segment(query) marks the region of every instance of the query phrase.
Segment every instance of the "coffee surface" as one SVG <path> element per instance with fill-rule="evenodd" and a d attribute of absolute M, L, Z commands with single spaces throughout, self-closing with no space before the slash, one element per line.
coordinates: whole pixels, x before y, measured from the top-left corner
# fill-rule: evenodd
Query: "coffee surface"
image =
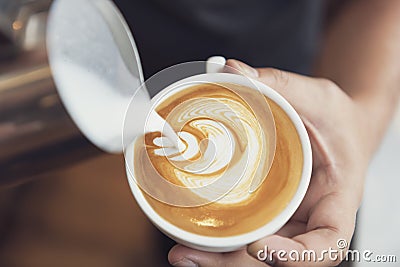
<path fill-rule="evenodd" d="M 254 230 L 270 221 L 286 207 L 295 193 L 300 180 L 303 162 L 302 151 L 299 137 L 291 120 L 279 106 L 256 91 L 246 87 L 230 84 L 209 84 L 192 86 L 168 98 L 158 105 L 157 112 L 173 126 L 183 142 L 184 147 L 174 148 L 161 133 L 149 133 L 135 142 L 134 168 L 136 181 L 144 192 L 149 203 L 159 215 L 176 226 L 193 233 L 209 236 L 229 236 L 241 234 Z M 255 192 L 250 190 L 252 180 L 267 177 Z M 275 144 L 270 142 L 276 139 L 275 155 L 269 152 Z M 275 124 L 273 130 L 268 120 L 274 120 Z M 272 166 L 267 164 L 274 156 Z"/>

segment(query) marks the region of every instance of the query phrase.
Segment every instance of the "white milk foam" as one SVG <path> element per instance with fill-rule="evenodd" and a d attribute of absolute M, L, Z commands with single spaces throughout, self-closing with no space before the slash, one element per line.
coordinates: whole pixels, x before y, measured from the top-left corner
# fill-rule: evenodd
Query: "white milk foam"
<path fill-rule="evenodd" d="M 137 78 L 132 76 L 125 81 L 120 79 L 111 80 L 95 75 L 80 67 L 60 60 L 52 62 L 55 70 L 62 70 L 62 73 L 54 73 L 57 80 L 58 90 L 61 97 L 71 116 L 82 132 L 95 144 L 105 150 L 111 152 L 122 152 L 123 145 L 127 145 L 131 142 L 138 136 L 144 134 L 144 127 L 147 116 L 151 107 L 150 99 L 143 86 L 136 94 L 131 104 L 132 97 L 139 86 L 140 82 Z M 172 129 L 155 111 L 150 117 L 151 119 L 147 131 L 163 131 L 165 136 L 169 137 L 173 140 L 172 144 L 176 143 L 177 138 L 176 134 Z M 125 114 L 128 118 L 124 129 Z M 125 144 L 123 144 L 122 138 L 123 134 Z"/>
<path fill-rule="evenodd" d="M 187 146 L 179 149 L 174 148 L 168 139 L 164 137 L 154 138 L 153 143 L 160 148 L 154 150 L 155 155 L 166 157 L 174 164 L 174 162 L 188 162 L 174 169 L 176 176 L 183 185 L 199 196 L 208 200 L 223 204 L 232 204 L 244 201 L 250 197 L 249 189 L 258 166 L 265 158 L 265 137 L 256 119 L 251 112 L 235 101 L 228 99 L 221 99 L 217 101 L 202 98 L 193 100 L 186 104 L 184 108 L 180 108 L 181 113 L 172 118 L 172 121 L 188 121 L 191 128 L 202 133 L 208 140 L 208 145 L 200 158 L 192 159 L 199 153 L 201 140 L 197 139 L 193 134 L 185 131 L 177 133 Z M 239 136 L 246 143 L 244 151 L 239 148 L 240 144 Z"/>

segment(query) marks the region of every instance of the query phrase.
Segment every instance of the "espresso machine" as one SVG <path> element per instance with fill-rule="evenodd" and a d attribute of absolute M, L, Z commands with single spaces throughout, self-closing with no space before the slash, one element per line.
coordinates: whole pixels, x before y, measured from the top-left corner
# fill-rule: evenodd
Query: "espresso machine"
<path fill-rule="evenodd" d="M 0 0 L 0 187 L 15 185 L 34 178 L 44 172 L 73 164 L 86 158 L 97 155 L 102 152 L 94 146 L 82 135 L 69 116 L 62 104 L 56 89 L 48 62 L 45 42 L 46 24 L 51 0 Z"/>

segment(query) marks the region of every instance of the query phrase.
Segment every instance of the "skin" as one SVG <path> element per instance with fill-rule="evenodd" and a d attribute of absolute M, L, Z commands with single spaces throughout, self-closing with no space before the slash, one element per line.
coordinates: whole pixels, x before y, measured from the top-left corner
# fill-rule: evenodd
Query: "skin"
<path fill-rule="evenodd" d="M 319 58 L 316 63 L 315 76 L 320 78 L 307 77 L 270 68 L 255 69 L 239 61 L 228 60 L 227 65 L 236 69 L 241 74 L 257 79 L 273 88 L 285 97 L 299 113 L 307 129 L 311 140 L 313 152 L 313 170 L 310 187 L 300 207 L 290 221 L 278 232 L 249 245 L 246 250 L 229 253 L 211 253 L 198 251 L 179 245 L 172 248 L 168 256 L 171 264 L 175 266 L 199 266 L 203 267 L 224 266 L 305 266 L 305 262 L 281 261 L 276 256 L 273 262 L 265 263 L 256 259 L 258 251 L 268 246 L 269 251 L 314 250 L 318 255 L 330 247 L 336 250 L 338 239 L 344 239 L 350 243 L 355 227 L 356 214 L 362 200 L 365 174 L 369 163 L 383 136 L 397 105 L 400 95 L 400 7 L 400 0 L 354 0 L 346 2 L 330 21 L 326 30 L 325 41 Z M 333 266 L 340 263 L 339 259 L 334 261 L 325 256 L 325 261 L 307 262 L 307 266 Z"/>

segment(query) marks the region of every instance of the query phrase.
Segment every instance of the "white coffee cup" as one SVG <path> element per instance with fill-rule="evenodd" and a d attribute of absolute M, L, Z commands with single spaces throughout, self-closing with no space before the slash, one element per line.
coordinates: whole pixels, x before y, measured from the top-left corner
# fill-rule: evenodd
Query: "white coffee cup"
<path fill-rule="evenodd" d="M 133 169 L 134 156 L 132 139 L 136 136 L 134 131 L 129 132 L 127 139 L 122 133 L 125 111 L 132 97 L 136 99 L 135 106 L 145 103 L 149 98 L 146 87 L 141 85 L 144 81 L 138 52 L 135 43 L 127 25 L 119 11 L 111 1 L 106 0 L 86 1 L 58 0 L 53 3 L 47 37 L 49 60 L 60 97 L 69 113 L 84 135 L 98 147 L 108 152 L 121 152 L 124 148 L 128 180 L 133 194 L 140 206 L 153 223 L 162 231 L 178 242 L 193 248 L 209 251 L 219 252 L 236 250 L 258 239 L 275 232 L 287 222 L 300 204 L 306 192 L 310 180 L 312 160 L 310 142 L 304 126 L 299 116 L 286 100 L 266 85 L 239 75 L 220 73 L 210 73 L 191 77 L 177 82 L 163 90 L 153 99 L 153 104 L 185 88 L 184 84 L 198 81 L 224 83 L 234 83 L 259 90 L 283 109 L 292 121 L 300 138 L 304 160 L 300 183 L 293 198 L 284 210 L 269 223 L 251 232 L 231 237 L 214 237 L 197 235 L 183 230 L 170 223 L 157 214 L 148 203 L 140 187 L 136 184 Z M 207 72 L 220 72 L 224 65 L 225 59 L 221 57 L 213 57 L 207 67 Z M 138 111 L 132 121 L 141 127 L 142 113 Z M 95 43 L 97 49 L 92 49 Z"/>
<path fill-rule="evenodd" d="M 132 192 L 138 204 L 155 226 L 168 236 L 177 242 L 186 246 L 196 249 L 213 252 L 225 252 L 237 250 L 253 242 L 276 232 L 289 220 L 301 203 L 307 191 L 311 175 L 312 165 L 312 153 L 309 138 L 306 130 L 299 116 L 290 104 L 279 94 L 275 90 L 260 82 L 240 75 L 227 73 L 208 73 L 190 77 L 179 81 L 169 86 L 163 90 L 152 99 L 153 103 L 157 103 L 194 84 L 203 83 L 232 83 L 252 88 L 258 90 L 281 107 L 291 120 L 296 129 L 300 139 L 304 159 L 301 177 L 296 193 L 283 211 L 268 223 L 253 231 L 235 236 L 221 237 L 214 237 L 195 234 L 182 229 L 167 221 L 156 212 L 148 202 L 145 197 L 146 193 L 141 190 L 134 176 L 134 147 L 133 143 L 126 147 L 125 151 L 126 170 L 129 184 Z"/>

